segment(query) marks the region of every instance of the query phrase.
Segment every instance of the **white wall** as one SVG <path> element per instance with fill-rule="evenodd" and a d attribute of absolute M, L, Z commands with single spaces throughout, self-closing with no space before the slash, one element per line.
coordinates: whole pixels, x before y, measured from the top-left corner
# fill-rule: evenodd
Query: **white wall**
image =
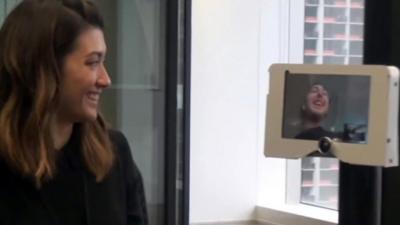
<path fill-rule="evenodd" d="M 193 0 L 192 17 L 192 45 L 191 126 L 190 223 L 245 220 L 254 218 L 253 212 L 255 205 L 263 205 L 267 202 L 282 202 L 285 198 L 285 161 L 278 159 L 266 159 L 263 155 L 265 102 L 268 89 L 268 67 L 273 63 L 288 61 L 288 19 L 289 5 L 287 0 Z"/>
<path fill-rule="evenodd" d="M 258 115 L 258 107 L 259 95 L 258 90 L 259 76 L 260 0 L 192 0 L 192 47 L 191 124 L 190 219 L 191 223 L 214 221 L 223 221 L 244 220 L 252 218 L 257 194 L 256 176 Z"/>
<path fill-rule="evenodd" d="M 276 205 L 284 204 L 286 200 L 286 159 L 266 158 L 263 153 L 264 141 L 265 118 L 266 104 L 266 94 L 269 88 L 268 68 L 273 63 L 283 63 L 288 62 L 289 56 L 289 13 L 289 0 L 261 0 L 261 7 L 260 46 L 260 56 L 259 79 L 258 89 L 259 91 L 259 100 L 258 105 L 260 109 L 259 111 L 258 134 L 260 138 L 258 140 L 257 164 L 258 168 L 257 177 L 257 205 L 262 206 L 274 207 Z"/>

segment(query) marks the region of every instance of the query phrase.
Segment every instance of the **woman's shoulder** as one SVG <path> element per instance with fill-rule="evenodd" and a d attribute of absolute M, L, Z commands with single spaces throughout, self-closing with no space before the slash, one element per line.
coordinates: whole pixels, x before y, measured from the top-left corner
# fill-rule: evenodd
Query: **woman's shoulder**
<path fill-rule="evenodd" d="M 123 161 L 121 162 L 123 163 L 128 163 L 128 164 L 132 163 L 133 159 L 128 139 L 126 137 L 121 131 L 113 129 L 111 129 L 108 131 L 113 147 L 115 152 L 117 156 L 117 160 Z"/>
<path fill-rule="evenodd" d="M 110 138 L 110 139 L 117 154 L 124 156 L 130 155 L 130 148 L 129 143 L 126 137 L 121 131 L 113 129 L 109 129 L 108 131 Z"/>
<path fill-rule="evenodd" d="M 121 131 L 113 129 L 109 129 L 108 131 L 111 141 L 115 144 L 126 144 L 127 142 L 127 140 L 125 136 Z"/>
<path fill-rule="evenodd" d="M 114 146 L 115 151 L 117 154 L 117 161 L 119 161 L 122 165 L 122 169 L 136 179 L 142 179 L 140 178 L 141 176 L 139 170 L 136 164 L 130 148 L 128 140 L 124 134 L 120 131 L 116 130 L 111 130 L 111 129 L 107 132 L 109 132 L 110 138 Z"/>

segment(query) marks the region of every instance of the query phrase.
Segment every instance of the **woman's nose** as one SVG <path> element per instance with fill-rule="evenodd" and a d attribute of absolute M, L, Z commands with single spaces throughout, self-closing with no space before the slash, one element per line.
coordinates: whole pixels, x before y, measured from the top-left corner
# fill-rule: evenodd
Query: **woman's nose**
<path fill-rule="evenodd" d="M 98 73 L 100 73 L 97 80 L 97 85 L 102 88 L 106 88 L 111 85 L 111 80 L 106 69 L 104 65 L 102 65 L 101 71 Z"/>

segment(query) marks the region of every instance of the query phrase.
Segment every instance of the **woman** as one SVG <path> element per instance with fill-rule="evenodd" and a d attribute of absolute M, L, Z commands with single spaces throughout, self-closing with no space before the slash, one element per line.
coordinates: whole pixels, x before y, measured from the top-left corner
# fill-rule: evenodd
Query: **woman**
<path fill-rule="evenodd" d="M 331 103 L 329 94 L 326 88 L 321 84 L 317 83 L 312 85 L 305 97 L 305 101 L 301 109 L 302 125 L 303 131 L 298 134 L 295 138 L 299 139 L 314 140 L 318 140 L 323 137 L 328 137 L 335 138 L 337 135 L 322 128 L 321 124 L 323 120 L 327 117 Z"/>
<path fill-rule="evenodd" d="M 103 21 L 94 4 L 86 0 L 25 0 L 14 9 L 6 19 L 0 31 L 0 181 L 0 224 L 5 225 L 41 224 L 76 225 L 124 224 L 135 225 L 148 224 L 141 176 L 132 159 L 127 141 L 121 133 L 107 130 L 105 121 L 98 112 L 99 100 L 102 90 L 110 85 L 111 81 L 104 66 L 106 47 L 103 34 Z"/>

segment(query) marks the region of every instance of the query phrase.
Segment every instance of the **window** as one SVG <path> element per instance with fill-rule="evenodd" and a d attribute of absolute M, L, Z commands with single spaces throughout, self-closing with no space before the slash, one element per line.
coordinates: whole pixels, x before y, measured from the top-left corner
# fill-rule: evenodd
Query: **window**
<path fill-rule="evenodd" d="M 305 0 L 304 11 L 304 41 L 303 62 L 311 64 L 362 64 L 363 39 L 364 0 Z M 338 176 L 339 166 L 338 160 L 334 159 L 313 157 L 301 159 L 301 178 L 300 203 L 307 204 L 337 210 L 338 206 Z M 334 127 L 325 127 L 329 130 L 333 131 Z"/>
<path fill-rule="evenodd" d="M 259 95 L 263 96 L 268 90 L 267 68 L 273 63 L 344 64 L 362 64 L 364 5 L 364 0 L 282 0 L 278 1 L 264 0 L 261 17 L 260 74 Z M 287 160 L 271 158 L 266 158 L 260 155 L 258 159 L 258 206 L 257 217 L 275 224 L 292 224 L 295 219 L 299 224 L 305 219 L 313 219 L 308 224 L 338 224 L 338 193 L 339 167 L 337 159 L 327 158 L 306 158 L 302 160 Z M 260 115 L 260 131 L 264 130 L 264 110 Z M 260 109 L 265 110 L 265 99 L 261 98 L 259 103 Z M 260 138 L 259 149 L 263 149 L 263 138 Z M 287 222 L 282 221 L 282 217 L 294 219 Z"/>

